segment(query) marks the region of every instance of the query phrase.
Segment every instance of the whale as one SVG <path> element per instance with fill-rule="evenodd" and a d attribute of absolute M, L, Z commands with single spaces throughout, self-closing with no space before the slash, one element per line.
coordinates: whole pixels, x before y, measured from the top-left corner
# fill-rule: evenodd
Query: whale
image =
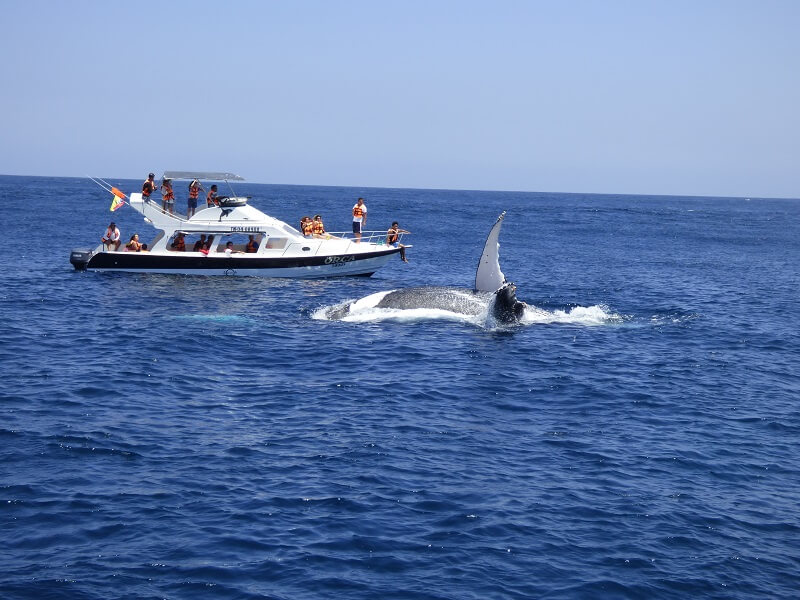
<path fill-rule="evenodd" d="M 464 315 L 475 316 L 485 315 L 497 325 L 508 325 L 520 322 L 524 314 L 527 305 L 516 298 L 516 284 L 507 281 L 500 268 L 499 259 L 499 234 L 506 211 L 500 215 L 488 234 L 482 253 L 479 259 L 473 288 L 433 286 L 413 287 L 391 290 L 370 295 L 366 297 L 327 308 L 324 316 L 330 320 L 341 320 L 352 314 L 361 307 L 405 310 L 420 309 L 436 309 Z"/>

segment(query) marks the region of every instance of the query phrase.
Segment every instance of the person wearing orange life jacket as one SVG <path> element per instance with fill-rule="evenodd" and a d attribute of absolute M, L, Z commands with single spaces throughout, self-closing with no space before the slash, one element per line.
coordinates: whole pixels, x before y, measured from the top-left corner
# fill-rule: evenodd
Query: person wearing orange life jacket
<path fill-rule="evenodd" d="M 411 232 L 399 228 L 399 223 L 395 221 L 387 232 L 386 245 L 400 248 L 400 257 L 402 261 L 408 263 L 405 253 L 405 246 L 399 243 L 399 234 L 404 233 L 409 233 Z"/>
<path fill-rule="evenodd" d="M 323 222 L 322 223 L 321 215 L 316 214 L 313 219 L 311 229 L 312 233 L 315 238 L 324 238 L 326 233 Z"/>
<path fill-rule="evenodd" d="M 249 235 L 249 240 L 246 246 L 246 253 L 256 253 L 258 248 L 258 244 L 255 240 L 253 235 Z"/>
<path fill-rule="evenodd" d="M 143 182 L 142 191 L 142 197 L 144 201 L 149 201 L 151 195 L 155 190 L 154 173 L 149 173 L 148 178 Z"/>
<path fill-rule="evenodd" d="M 174 214 L 174 192 L 172 186 L 171 179 L 163 178 L 160 188 L 162 196 L 162 209 L 165 213 L 169 210 L 169 214 Z"/>
<path fill-rule="evenodd" d="M 360 243 L 363 227 L 366 223 L 367 213 L 367 209 L 363 198 L 359 197 L 352 210 L 353 218 L 353 224 L 352 229 L 356 239 L 356 243 Z"/>
<path fill-rule="evenodd" d="M 200 183 L 197 179 L 193 179 L 189 186 L 189 195 L 187 207 L 187 217 L 190 218 L 195 214 L 197 207 L 198 199 L 200 190 L 204 190 L 203 189 Z"/>
<path fill-rule="evenodd" d="M 171 250 L 178 251 L 182 252 L 186 250 L 184 234 L 182 233 L 178 233 L 175 238 L 171 246 Z"/>
<path fill-rule="evenodd" d="M 313 235 L 313 222 L 310 217 L 304 215 L 301 219 L 300 224 L 301 231 L 305 236 L 309 236 Z"/>
<path fill-rule="evenodd" d="M 101 239 L 101 242 L 109 251 L 113 245 L 115 251 L 118 250 L 121 243 L 120 232 L 113 221 L 111 222 L 105 234 Z"/>
<path fill-rule="evenodd" d="M 218 193 L 217 192 L 217 185 L 212 185 L 207 195 L 207 207 L 218 206 L 219 204 L 217 198 Z"/>

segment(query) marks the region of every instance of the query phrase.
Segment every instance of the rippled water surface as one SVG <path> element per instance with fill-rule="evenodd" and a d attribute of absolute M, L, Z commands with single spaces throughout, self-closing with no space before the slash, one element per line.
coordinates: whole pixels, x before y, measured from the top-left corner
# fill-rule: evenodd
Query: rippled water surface
<path fill-rule="evenodd" d="M 0 538 L 0 595 L 4 598 L 598 598 L 795 598 L 800 587 L 800 419 L 798 318 L 800 205 L 797 201 L 239 185 L 255 207 L 293 224 L 304 214 L 322 213 L 328 229 L 345 230 L 354 198 L 366 197 L 370 228 L 385 228 L 395 219 L 412 232 L 408 266 L 395 259 L 373 277 L 307 281 L 74 272 L 67 259 L 71 248 L 96 245 L 109 219 L 110 195 L 82 179 L 0 177 L 5 252 L 0 273 Z M 529 307 L 522 325 L 497 330 L 477 320 L 423 311 L 332 322 L 319 317 L 320 309 L 386 290 L 419 285 L 470 285 L 485 236 L 502 209 L 508 212 L 500 239 L 502 268 Z M 127 206 L 113 215 L 126 239 L 136 231 L 146 242 L 154 232 Z M 140 182 L 112 181 L 133 192 Z"/>

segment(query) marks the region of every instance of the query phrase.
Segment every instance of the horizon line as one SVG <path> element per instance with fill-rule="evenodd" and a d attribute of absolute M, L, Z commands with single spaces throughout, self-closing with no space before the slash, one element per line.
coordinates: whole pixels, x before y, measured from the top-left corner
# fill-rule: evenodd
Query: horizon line
<path fill-rule="evenodd" d="M 755 200 L 796 200 L 800 198 L 787 196 L 773 196 L 745 195 L 739 196 L 696 194 L 637 193 L 631 192 L 579 192 L 531 190 L 496 189 L 456 188 L 432 187 L 413 187 L 362 185 L 343 185 L 261 182 L 244 179 L 245 183 L 261 185 L 332 188 L 352 188 L 412 190 L 419 191 L 442 191 L 498 193 L 544 194 L 592 195 L 615 196 L 641 196 L 687 198 L 707 198 Z M 0 173 L 0 177 L 58 178 L 65 179 L 89 179 L 88 175 L 81 176 L 69 175 L 25 175 Z M 134 181 L 138 178 L 124 177 L 105 177 L 105 179 L 118 179 L 128 181 Z"/>

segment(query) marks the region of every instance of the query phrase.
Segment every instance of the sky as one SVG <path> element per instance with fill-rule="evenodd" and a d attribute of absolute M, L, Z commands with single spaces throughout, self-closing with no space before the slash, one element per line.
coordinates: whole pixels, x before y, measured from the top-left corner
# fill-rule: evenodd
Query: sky
<path fill-rule="evenodd" d="M 231 171 L 258 183 L 560 192 L 800 198 L 800 0 L 757 0 L 391 1 L 171 1 L 151 2 L 0 0 L 5 30 L 0 38 L 0 174 L 137 178 L 167 170 Z"/>

